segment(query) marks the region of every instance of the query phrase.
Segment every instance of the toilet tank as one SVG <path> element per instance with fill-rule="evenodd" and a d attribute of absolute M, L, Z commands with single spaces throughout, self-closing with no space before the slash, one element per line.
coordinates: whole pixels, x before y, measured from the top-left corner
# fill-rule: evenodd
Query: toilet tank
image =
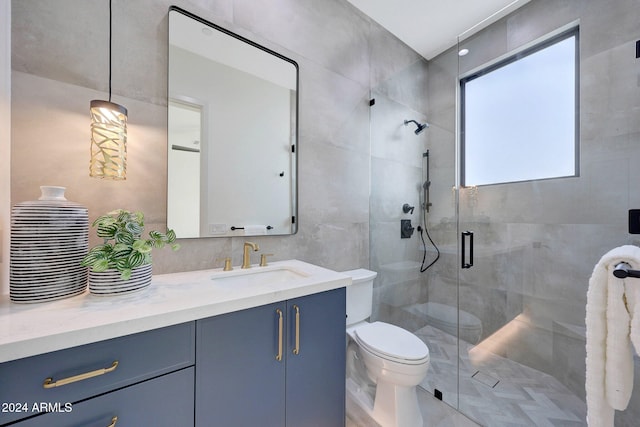
<path fill-rule="evenodd" d="M 352 279 L 352 284 L 346 288 L 346 311 L 347 315 L 346 324 L 351 325 L 364 320 L 370 317 L 372 310 L 373 282 L 378 273 L 365 269 L 357 269 L 343 272 L 343 274 L 350 276 Z"/>

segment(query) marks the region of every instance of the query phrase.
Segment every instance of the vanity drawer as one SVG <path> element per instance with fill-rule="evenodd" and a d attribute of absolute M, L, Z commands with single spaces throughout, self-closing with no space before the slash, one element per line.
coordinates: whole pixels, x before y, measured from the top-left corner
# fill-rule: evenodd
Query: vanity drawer
<path fill-rule="evenodd" d="M 122 337 L 40 355 L 0 364 L 0 404 L 27 404 L 28 414 L 14 410 L 0 411 L 0 425 L 32 415 L 31 408 L 34 403 L 47 402 L 74 403 L 90 397 L 193 365 L 195 361 L 195 323 L 191 322 Z M 17 409 L 13 407 L 0 409 Z M 45 388 L 47 382 L 52 383 Z"/>
<path fill-rule="evenodd" d="M 61 411 L 44 414 L 20 422 L 14 427 L 62 427 L 77 426 L 90 427 L 125 426 L 182 427 L 194 426 L 194 412 L 193 408 L 194 394 L 194 368 L 190 367 L 180 371 L 169 374 L 90 399 L 73 405 L 68 412 Z"/>

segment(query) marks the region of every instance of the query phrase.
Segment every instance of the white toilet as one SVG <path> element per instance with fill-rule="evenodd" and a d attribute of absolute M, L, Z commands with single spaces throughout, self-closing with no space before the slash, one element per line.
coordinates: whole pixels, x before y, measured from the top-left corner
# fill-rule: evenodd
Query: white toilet
<path fill-rule="evenodd" d="M 346 288 L 347 334 L 348 338 L 347 357 L 347 388 L 352 385 L 354 389 L 355 401 L 375 420 L 383 427 L 422 427 L 423 423 L 417 400 L 416 387 L 426 376 L 429 366 L 429 350 L 425 343 L 409 331 L 393 325 L 382 322 L 369 323 L 365 320 L 371 316 L 373 291 L 373 281 L 378 273 L 363 269 L 343 272 L 352 277 L 352 285 Z M 370 390 L 375 389 L 375 393 L 366 393 Z"/>

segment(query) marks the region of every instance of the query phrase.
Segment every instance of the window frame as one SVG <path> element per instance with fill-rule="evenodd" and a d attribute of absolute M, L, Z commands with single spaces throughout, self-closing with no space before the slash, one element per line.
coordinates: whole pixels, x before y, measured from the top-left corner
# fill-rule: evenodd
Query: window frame
<path fill-rule="evenodd" d="M 555 179 L 571 178 L 580 177 L 580 101 L 580 81 L 579 26 L 573 26 L 570 28 L 556 33 L 520 50 L 506 55 L 493 62 L 486 64 L 463 76 L 459 79 L 460 101 L 460 181 L 461 187 L 474 186 L 483 186 L 543 181 Z M 466 170 L 466 133 L 465 129 L 466 111 L 466 102 L 465 85 L 469 82 L 545 49 L 571 37 L 575 37 L 574 96 L 574 173 L 570 175 L 523 179 L 519 180 L 494 182 L 479 184 L 467 183 L 465 174 Z"/>

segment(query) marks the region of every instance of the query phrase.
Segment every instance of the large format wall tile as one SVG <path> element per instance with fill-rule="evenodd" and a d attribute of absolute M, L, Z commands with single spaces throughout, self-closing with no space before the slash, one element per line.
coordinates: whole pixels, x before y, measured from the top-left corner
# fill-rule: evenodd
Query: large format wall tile
<path fill-rule="evenodd" d="M 640 158 L 637 142 L 639 133 L 638 61 L 635 57 L 635 42 L 640 36 L 637 24 L 640 4 L 634 0 L 603 2 L 595 0 L 541 0 L 531 2 L 464 42 L 471 52 L 460 60 L 460 70 L 464 73 L 575 21 L 580 23 L 580 110 L 579 147 L 580 175 L 575 177 L 460 189 L 461 228 L 475 231 L 476 263 L 471 270 L 461 270 L 460 307 L 477 315 L 483 322 L 485 333 L 504 329 L 516 331 L 508 357 L 554 375 L 572 389 L 584 384 L 584 370 L 575 369 L 567 354 L 584 358 L 584 342 L 558 330 L 558 322 L 571 328 L 584 326 L 585 308 L 589 277 L 601 256 L 613 247 L 640 243 L 640 239 L 627 233 L 627 209 L 640 208 L 640 197 L 633 187 L 640 175 L 635 166 Z M 452 50 L 429 62 L 429 120 L 455 127 L 457 112 L 451 102 L 455 100 L 456 52 Z M 459 259 L 450 260 L 447 253 L 428 277 L 429 299 L 455 300 L 445 286 L 446 268 L 458 268 Z M 631 425 L 638 415 L 639 401 L 635 394 L 628 410 L 617 415 L 616 425 Z M 435 176 L 439 176 L 455 175 L 454 165 L 443 163 Z M 441 151 L 435 158 L 455 158 L 455 139 L 452 133 L 449 155 Z M 432 226 L 438 238 L 447 236 L 445 221 Z M 448 135 L 444 132 L 437 135 L 439 149 L 443 151 Z M 517 318 L 519 327 L 510 328 L 510 323 Z M 435 132 L 431 140 L 432 152 L 436 136 Z M 540 344 L 553 342 L 553 347 Z"/>
<path fill-rule="evenodd" d="M 234 19 L 241 26 L 252 29 L 263 37 L 278 43 L 291 50 L 298 52 L 323 67 L 333 70 L 346 77 L 365 85 L 369 84 L 369 54 L 368 50 L 369 20 L 357 12 L 346 2 L 339 0 L 314 1 L 310 0 L 278 0 L 266 2 L 257 2 L 250 0 L 234 0 Z"/>
<path fill-rule="evenodd" d="M 388 70 L 398 56 L 407 57 L 406 63 L 414 63 L 418 55 L 345 1 L 280 0 L 264 3 L 239 0 L 113 1 L 113 100 L 129 108 L 128 135 L 128 178 L 123 183 L 89 179 L 89 100 L 107 98 L 108 82 L 108 3 L 100 0 L 21 0 L 12 2 L 13 110 L 12 203 L 35 198 L 40 184 L 67 185 L 69 198 L 88 206 L 91 218 L 118 207 L 145 211 L 149 227 L 162 228 L 166 220 L 166 89 L 168 8 L 172 3 L 297 61 L 300 65 L 299 172 L 299 232 L 294 236 L 252 238 L 266 251 L 275 253 L 274 259 L 298 258 L 336 269 L 367 267 L 369 255 L 369 97 L 371 69 Z M 160 250 L 155 256 L 154 273 L 207 268 L 220 265 L 219 258 L 232 255 L 236 265 L 240 262 L 243 239 L 221 239 L 181 240 L 182 250 L 176 254 Z M 394 56 L 371 56 L 371 42 L 395 46 Z"/>

